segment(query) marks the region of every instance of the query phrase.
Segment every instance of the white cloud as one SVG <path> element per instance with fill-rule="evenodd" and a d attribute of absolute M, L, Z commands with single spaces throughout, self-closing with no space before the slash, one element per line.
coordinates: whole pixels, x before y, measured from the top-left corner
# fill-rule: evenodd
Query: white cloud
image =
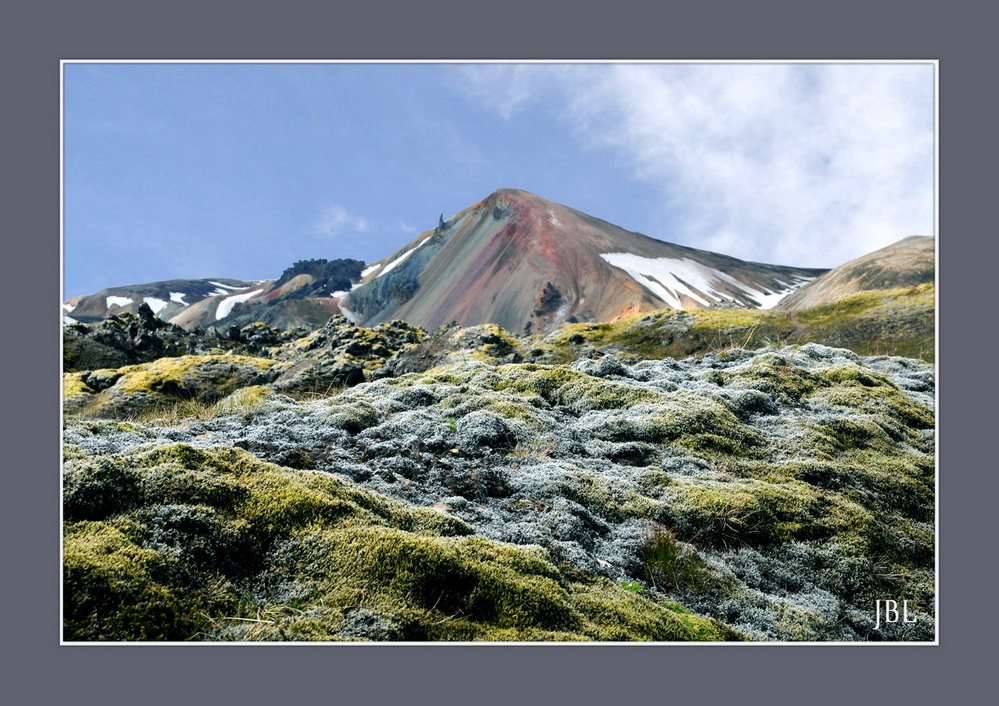
<path fill-rule="evenodd" d="M 365 217 L 352 214 L 345 208 L 336 204 L 330 204 L 325 210 L 314 225 L 314 232 L 324 237 L 334 237 L 355 232 L 365 232 L 370 230 L 370 223 Z"/>
<path fill-rule="evenodd" d="M 914 234 L 933 235 L 933 67 L 928 64 L 679 64 L 620 64 L 616 65 L 495 65 L 464 67 L 464 85 L 471 96 L 507 119 L 533 102 L 568 124 L 582 147 L 609 150 L 631 168 L 634 177 L 652 186 L 662 197 L 644 218 L 655 226 L 654 237 L 755 260 L 806 266 L 832 266 Z M 570 204 L 585 211 L 586 204 Z"/>

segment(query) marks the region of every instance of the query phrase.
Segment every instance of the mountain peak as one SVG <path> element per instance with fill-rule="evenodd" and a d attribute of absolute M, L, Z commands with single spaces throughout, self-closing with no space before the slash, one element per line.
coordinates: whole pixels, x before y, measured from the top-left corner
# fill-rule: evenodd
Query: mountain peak
<path fill-rule="evenodd" d="M 629 231 L 521 189 L 501 188 L 364 270 L 364 281 L 341 302 L 341 309 L 365 326 L 400 319 L 431 330 L 454 320 L 464 326 L 494 323 L 514 332 L 543 332 L 574 321 L 611 321 L 639 312 L 667 308 L 702 308 L 733 302 L 751 308 L 768 308 L 784 295 L 824 271 L 753 263 L 665 242 Z"/>

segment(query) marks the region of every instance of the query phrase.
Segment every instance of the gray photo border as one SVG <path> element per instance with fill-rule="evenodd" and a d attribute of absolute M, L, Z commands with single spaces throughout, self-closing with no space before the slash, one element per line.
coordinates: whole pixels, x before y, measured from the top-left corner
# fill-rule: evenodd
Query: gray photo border
<path fill-rule="evenodd" d="M 5 291 L 13 316 L 3 348 L 10 411 L 3 426 L 7 460 L 3 512 L 5 555 L 11 559 L 1 583 L 8 617 L 3 637 L 4 691 L 16 703 L 207 703 L 217 701 L 273 704 L 309 697 L 334 702 L 388 703 L 391 698 L 423 702 L 630 703 L 695 698 L 702 702 L 869 703 L 886 696 L 899 703 L 937 703 L 985 683 L 991 570 L 978 567 L 996 552 L 983 541 L 992 534 L 988 500 L 995 492 L 994 462 L 984 452 L 987 384 L 975 366 L 961 363 L 970 351 L 987 352 L 975 283 L 983 281 L 995 244 L 985 236 L 992 225 L 982 212 L 992 195 L 994 139 L 985 129 L 997 102 L 989 70 L 990 12 L 915 0 L 873 3 L 845 0 L 822 7 L 792 2 L 707 2 L 681 7 L 635 1 L 556 3 L 514 0 L 480 6 L 454 1 L 407 3 L 397 0 L 348 5 L 290 0 L 279 5 L 258 0 L 145 4 L 104 0 L 80 3 L 45 0 L 6 8 L 0 43 L 4 56 L 3 165 L 7 194 Z M 698 649 L 681 646 L 360 646 L 104 647 L 59 646 L 59 326 L 55 314 L 59 290 L 59 61 L 63 59 L 173 59 L 940 59 L 940 185 L 939 316 L 940 406 L 940 625 L 938 646 L 857 647 L 772 645 L 767 647 Z"/>

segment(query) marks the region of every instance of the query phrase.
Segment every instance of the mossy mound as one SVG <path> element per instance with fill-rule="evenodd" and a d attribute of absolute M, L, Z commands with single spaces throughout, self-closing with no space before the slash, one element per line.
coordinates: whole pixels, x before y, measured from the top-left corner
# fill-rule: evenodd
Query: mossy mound
<path fill-rule="evenodd" d="M 758 348 L 773 342 L 787 340 L 794 331 L 794 325 L 788 316 L 774 312 L 744 309 L 663 310 L 636 315 L 613 323 L 599 323 L 569 324 L 538 340 L 534 347 L 535 353 L 528 352 L 525 357 L 542 359 L 546 362 L 570 362 L 592 351 L 611 351 L 629 361 L 643 359 L 680 358 L 733 348 Z"/>
<path fill-rule="evenodd" d="M 176 445 L 116 458 L 75 455 L 66 461 L 64 637 L 69 640 L 347 640 L 351 639 L 446 640 L 643 640 L 740 639 L 738 633 L 710 619 L 683 614 L 603 580 L 564 572 L 538 547 L 508 545 L 475 536 L 467 524 L 434 510 L 409 508 L 329 475 L 278 468 L 233 448 L 202 450 Z"/>
<path fill-rule="evenodd" d="M 282 367 L 270 360 L 238 355 L 220 355 L 171 357 L 111 370 L 98 370 L 64 374 L 64 395 L 66 411 L 84 416 L 103 417 L 142 416 L 179 405 L 213 404 L 239 389 L 271 381 Z"/>

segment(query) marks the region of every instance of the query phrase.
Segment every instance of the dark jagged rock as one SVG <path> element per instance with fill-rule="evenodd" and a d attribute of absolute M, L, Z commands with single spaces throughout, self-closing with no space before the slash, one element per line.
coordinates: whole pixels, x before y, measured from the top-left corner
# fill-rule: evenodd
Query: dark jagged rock
<path fill-rule="evenodd" d="M 555 312 L 563 302 L 562 296 L 558 289 L 549 281 L 539 297 L 538 305 L 534 312 L 534 316 L 542 316 Z"/>

